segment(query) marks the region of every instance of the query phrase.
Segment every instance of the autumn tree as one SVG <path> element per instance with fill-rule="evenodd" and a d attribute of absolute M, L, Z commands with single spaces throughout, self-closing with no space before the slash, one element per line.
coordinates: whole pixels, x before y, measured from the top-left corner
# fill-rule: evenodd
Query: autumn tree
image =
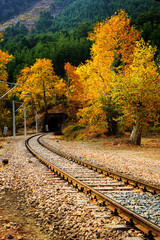
<path fill-rule="evenodd" d="M 91 50 L 92 56 L 97 60 L 103 65 L 107 64 L 107 67 L 111 67 L 116 70 L 117 67 L 125 65 L 132 62 L 132 55 L 135 44 L 136 41 L 140 38 L 141 34 L 141 33 L 135 30 L 134 26 L 130 26 L 130 20 L 131 20 L 128 16 L 128 14 L 121 10 L 121 11 L 115 13 L 111 18 L 107 18 L 104 22 L 100 23 L 97 24 L 95 28 L 93 33 L 90 33 L 89 38 L 90 40 L 94 42 L 93 46 Z M 119 61 L 119 64 L 114 63 Z"/>
<path fill-rule="evenodd" d="M 95 28 L 93 33 L 90 33 L 89 38 L 93 43 L 91 50 L 91 60 L 88 60 L 85 65 L 81 65 L 81 66 L 77 68 L 77 73 L 79 74 L 81 82 L 83 85 L 84 90 L 83 91 L 83 109 L 80 110 L 79 115 L 81 121 L 85 120 L 90 122 L 90 125 L 95 125 L 99 126 L 103 122 L 104 128 L 106 127 L 105 120 L 108 125 L 108 129 L 111 134 L 115 134 L 117 130 L 116 119 L 117 111 L 113 102 L 111 91 L 111 84 L 114 73 L 117 73 L 120 69 L 123 70 L 125 66 L 131 63 L 133 59 L 133 55 L 132 55 L 136 41 L 140 38 L 141 33 L 137 32 L 134 27 L 130 25 L 130 19 L 126 13 L 122 10 L 114 14 L 111 18 L 107 18 L 104 22 L 97 24 Z M 92 111 L 92 117 L 90 115 Z"/>
<path fill-rule="evenodd" d="M 52 61 L 48 59 L 37 59 L 35 63 L 31 68 L 32 74 L 32 79 L 34 83 L 34 87 L 36 88 L 37 95 L 44 100 L 44 108 L 46 115 L 47 113 L 47 99 L 51 99 L 54 95 L 53 89 L 54 85 L 54 82 L 58 80 L 58 77 L 55 75 L 52 64 Z"/>
<path fill-rule="evenodd" d="M 13 58 L 13 56 L 8 54 L 7 52 L 2 52 L 0 49 L 0 97 L 2 97 L 5 93 L 9 91 L 9 87 L 7 83 L 8 74 L 7 71 L 7 66 L 6 68 L 7 63 L 11 61 Z M 0 113 L 1 111 L 0 118 L 0 127 L 3 132 L 3 128 L 6 124 L 8 120 L 9 112 L 9 111 L 6 107 L 6 101 L 8 96 L 5 97 L 1 99 L 0 100 Z M 0 34 L 0 41 L 3 41 L 3 34 Z"/>
<path fill-rule="evenodd" d="M 160 75 L 157 67 L 154 61 L 154 56 L 156 49 L 150 45 L 145 43 L 143 39 L 136 43 L 136 46 L 133 53 L 133 60 L 131 64 L 125 68 L 125 70 L 115 76 L 114 89 L 115 94 L 114 95 L 115 101 L 123 108 L 123 112 L 126 124 L 133 125 L 133 129 L 130 137 L 130 141 L 134 144 L 139 145 L 141 144 L 141 136 L 143 127 L 150 123 L 158 117 L 157 112 L 160 107 Z"/>
<path fill-rule="evenodd" d="M 72 101 L 76 100 L 77 97 L 78 99 L 78 91 L 80 95 L 80 92 L 82 87 L 79 81 L 79 76 L 80 75 L 76 74 L 76 67 L 71 65 L 69 62 L 67 62 L 64 67 L 66 75 L 67 92 L 67 97 L 69 102 L 70 98 Z"/>
<path fill-rule="evenodd" d="M 76 67 L 71 65 L 69 62 L 67 62 L 64 67 L 66 75 L 65 73 L 66 78 L 65 76 L 67 91 L 66 95 L 67 97 L 67 102 L 69 110 L 69 115 L 76 116 L 76 111 L 77 113 L 78 108 L 80 108 L 81 104 L 82 86 L 81 82 L 79 80 L 79 76 L 76 72 Z"/>
<path fill-rule="evenodd" d="M 0 100 L 0 127 L 2 134 L 3 132 L 4 125 L 5 127 L 8 122 L 8 118 L 10 114 L 10 111 L 7 109 L 6 104 L 8 97 L 9 96 L 6 96 L 1 99 Z M 1 97 L 6 93 L 9 91 L 9 87 L 8 84 L 5 83 L 5 81 L 0 80 L 1 81 L 3 82 L 0 82 L 0 97 Z M 1 73 L 0 75 L 1 77 Z"/>
<path fill-rule="evenodd" d="M 65 63 L 64 67 L 66 74 L 66 79 L 67 87 L 67 91 L 68 95 L 67 93 L 68 96 L 67 97 L 69 102 L 70 96 L 70 92 L 71 82 L 74 76 L 73 76 L 75 68 L 76 67 L 72 66 L 69 62 L 67 63 Z"/>
<path fill-rule="evenodd" d="M 48 103 L 52 103 L 52 105 L 55 101 L 56 94 L 54 92 L 54 85 L 57 80 L 58 82 L 58 77 L 56 76 L 54 72 L 53 67 L 51 60 L 47 59 L 37 59 L 33 66 L 24 68 L 21 72 L 17 79 L 17 83 L 19 83 L 19 86 L 16 92 L 19 91 L 20 93 L 20 97 L 26 104 L 31 106 L 32 110 L 36 109 L 41 111 L 43 107 L 46 114 L 47 114 Z"/>
<path fill-rule="evenodd" d="M 8 54 L 7 52 L 4 52 L 0 50 L 0 81 L 7 81 L 8 74 L 7 71 L 7 66 L 6 68 L 7 63 L 11 61 L 13 58 L 13 56 Z"/>
<path fill-rule="evenodd" d="M 15 89 L 15 93 L 17 93 L 17 94 L 24 102 L 29 107 L 32 114 L 33 115 L 36 108 L 36 102 L 35 104 L 36 98 L 36 93 L 37 92 L 33 91 L 33 82 L 34 84 L 32 77 L 32 72 L 30 67 L 27 67 L 22 70 L 17 79 L 17 83 L 19 84 L 17 88 Z M 39 105 L 39 100 L 38 103 Z"/>

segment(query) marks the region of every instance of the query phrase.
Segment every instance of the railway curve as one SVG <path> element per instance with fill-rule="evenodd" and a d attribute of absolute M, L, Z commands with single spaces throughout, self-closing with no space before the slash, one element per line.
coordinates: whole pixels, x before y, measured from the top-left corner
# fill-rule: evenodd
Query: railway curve
<path fill-rule="evenodd" d="M 122 201 L 119 196 L 124 195 L 127 199 L 127 194 L 132 195 L 138 196 L 138 197 L 144 193 L 144 206 L 140 206 L 141 208 L 145 206 L 145 204 L 147 209 L 149 204 L 145 202 L 146 197 L 154 200 L 148 203 L 153 205 L 159 204 L 159 197 L 160 189 L 157 187 L 136 180 L 117 173 L 111 172 L 106 169 L 88 163 L 75 158 L 56 150 L 45 144 L 41 140 L 42 134 L 33 136 L 26 140 L 26 146 L 30 152 L 40 160 L 44 164 L 55 173 L 65 180 L 70 184 L 87 194 L 90 194 L 91 198 L 96 199 L 99 205 L 103 205 L 112 210 L 115 215 L 117 214 L 127 220 L 127 224 L 134 226 L 139 229 L 146 233 L 148 239 L 160 239 L 160 213 L 154 213 L 154 208 L 152 211 L 155 218 L 144 209 L 143 213 L 139 214 L 135 211 L 133 211 L 133 204 L 129 208 L 124 202 L 122 205 Z M 61 161 L 55 162 L 53 158 L 49 159 L 46 159 L 37 152 L 34 148 L 33 139 L 35 142 L 35 138 L 39 145 L 40 144 L 42 148 L 47 149 L 55 154 L 59 155 L 61 157 Z M 144 216 L 144 212 L 148 213 Z"/>

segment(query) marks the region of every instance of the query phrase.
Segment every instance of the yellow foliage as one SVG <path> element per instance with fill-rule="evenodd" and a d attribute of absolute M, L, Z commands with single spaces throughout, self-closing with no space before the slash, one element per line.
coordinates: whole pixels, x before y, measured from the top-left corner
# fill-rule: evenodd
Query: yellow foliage
<path fill-rule="evenodd" d="M 3 33 L 0 33 L 0 42 L 4 41 L 3 40 Z"/>
<path fill-rule="evenodd" d="M 73 66 L 69 63 L 69 62 L 65 64 L 64 68 L 66 72 L 67 79 L 67 83 L 68 101 L 78 101 L 78 96 L 80 97 L 81 92 L 82 88 L 81 84 L 79 80 L 79 75 L 75 73 L 76 68 Z"/>
<path fill-rule="evenodd" d="M 78 116 L 81 122 L 86 119 L 87 115 L 89 123 L 94 125 L 96 121 L 98 126 L 101 118 L 97 117 L 100 111 L 103 116 L 104 125 L 106 121 L 106 116 L 105 103 L 108 101 L 111 105 L 112 101 L 112 97 L 111 93 L 112 89 L 112 82 L 116 73 L 116 72 L 124 70 L 126 65 L 128 65 L 132 62 L 133 58 L 133 53 L 136 42 L 140 37 L 141 33 L 135 30 L 135 28 L 130 26 L 130 19 L 126 13 L 122 10 L 114 14 L 111 18 L 108 18 L 103 22 L 96 25 L 94 32 L 89 35 L 89 39 L 94 42 L 91 49 L 91 60 L 89 60 L 84 64 L 80 65 L 76 70 L 76 72 L 79 76 L 79 81 L 81 84 L 83 90 L 81 96 L 81 101 L 83 105 L 83 109 L 79 110 Z"/>
<path fill-rule="evenodd" d="M 60 97 L 64 95 L 65 96 L 67 97 L 67 86 L 63 79 L 60 79 L 59 81 L 55 83 L 54 88 L 54 90 L 59 97 L 60 95 Z"/>
<path fill-rule="evenodd" d="M 13 59 L 13 56 L 8 54 L 7 52 L 2 52 L 0 49 L 0 81 L 2 81 L 6 82 L 7 80 L 8 74 L 6 70 L 6 64 Z M 0 95 L 2 95 L 9 90 L 8 84 L 0 83 Z M 2 35 L 2 33 L 0 36 L 1 39 Z"/>
<path fill-rule="evenodd" d="M 17 82 L 19 85 L 17 89 L 15 89 L 16 94 L 18 94 L 23 101 L 30 107 L 33 114 L 35 109 L 38 111 L 44 108 L 45 111 L 47 111 L 47 105 L 52 102 L 52 103 L 56 103 L 55 102 L 54 98 L 56 97 L 56 93 L 54 89 L 55 84 L 57 84 L 58 80 L 59 80 L 54 71 L 52 61 L 44 58 L 45 59 L 36 59 L 36 61 L 33 66 L 24 68 L 21 72 L 17 79 Z"/>
<path fill-rule="evenodd" d="M 65 96 L 67 97 L 68 111 L 68 115 L 72 115 L 72 117 L 76 117 L 76 115 L 77 109 L 81 107 L 82 103 L 82 95 L 83 87 L 80 80 L 79 76 L 76 72 L 76 68 L 73 66 L 68 62 L 69 63 L 66 63 L 64 67 L 66 74 L 66 85 L 65 92 L 66 90 Z"/>
<path fill-rule="evenodd" d="M 0 96 L 3 96 L 8 90 L 9 92 L 9 87 L 7 83 L 2 83 L 4 82 L 8 81 L 7 80 L 8 75 L 6 69 L 6 64 L 13 59 L 13 56 L 8 54 L 7 52 L 2 52 L 0 49 L 0 81 L 4 81 L 2 82 L 0 82 Z M 7 121 L 9 118 L 10 112 L 6 109 L 5 105 L 6 101 L 6 99 L 8 96 L 7 94 L 5 97 L 1 99 L 0 108 L 0 113 L 1 111 L 0 118 L 0 127 L 2 130 L 5 125 L 6 127 Z M 0 39 L 2 39 L 2 34 L 0 34 Z"/>
<path fill-rule="evenodd" d="M 97 24 L 97 25 L 94 30 L 94 33 L 91 33 L 89 37 L 90 40 L 94 41 L 94 43 L 91 52 L 93 57 L 103 61 L 105 65 L 110 66 L 113 62 L 114 57 L 121 57 L 121 61 L 124 63 L 130 63 L 132 60 L 132 54 L 135 44 L 136 41 L 140 38 L 141 34 L 141 33 L 136 30 L 133 26 L 131 28 L 130 23 L 130 18 L 127 16 L 129 15 L 122 10 L 120 11 L 115 13 L 115 15 L 110 18 L 107 18 L 104 22 Z"/>
<path fill-rule="evenodd" d="M 4 52 L 0 50 L 0 80 L 2 81 L 6 81 L 8 76 L 6 69 L 6 64 L 13 59 L 13 56 L 8 54 L 7 52 Z"/>
<path fill-rule="evenodd" d="M 114 88 L 113 94 L 116 102 L 122 106 L 125 117 L 127 122 L 129 118 L 132 122 L 138 117 L 143 125 L 147 124 L 149 122 L 156 117 L 157 112 L 160 108 L 160 75 L 157 67 L 154 61 L 154 56 L 156 49 L 150 45 L 145 43 L 143 39 L 137 42 L 133 55 L 133 61 L 130 65 L 125 68 L 125 71 L 120 74 L 115 76 L 113 83 L 113 90 Z"/>

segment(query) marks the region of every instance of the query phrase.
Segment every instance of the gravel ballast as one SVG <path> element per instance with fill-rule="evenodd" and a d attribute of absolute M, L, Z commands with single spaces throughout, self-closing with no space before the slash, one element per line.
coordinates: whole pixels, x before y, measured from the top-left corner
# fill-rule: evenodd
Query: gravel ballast
<path fill-rule="evenodd" d="M 78 141 L 69 141 L 61 140 L 51 135 L 46 136 L 42 137 L 41 141 L 48 144 L 56 149 L 71 155 L 80 159 L 108 169 L 111 171 L 113 171 L 126 174 L 132 177 L 149 183 L 160 187 L 160 141 L 157 142 L 159 143 L 158 147 L 151 149 L 150 148 L 136 147 L 131 146 L 131 147 L 116 146 L 108 147 L 104 141 L 97 143 L 93 141 L 88 142 Z M 156 155 L 153 158 L 153 153 Z M 156 140 L 150 140 L 154 142 Z"/>
<path fill-rule="evenodd" d="M 0 239 L 23 239 L 30 240 L 35 239 L 39 240 L 60 239 L 82 239 L 86 240 L 97 239 L 104 239 L 108 240 L 115 239 L 124 239 L 128 237 L 136 237 L 143 240 L 143 236 L 139 231 L 132 229 L 128 229 L 122 230 L 118 229 L 114 229 L 108 226 L 124 225 L 125 221 L 119 217 L 112 216 L 110 211 L 97 205 L 96 203 L 87 196 L 71 187 L 65 182 L 61 180 L 51 172 L 26 150 L 23 137 L 17 137 L 17 139 L 8 138 L 8 143 L 1 148 L 0 156 L 1 160 L 8 159 L 8 163 L 4 166 L 0 163 L 0 196 L 1 200 L 0 209 Z M 96 152 L 90 150 L 84 146 L 73 144 L 55 139 L 53 135 L 43 137 L 43 139 L 52 145 L 56 145 L 57 148 L 67 153 L 69 152 L 86 160 L 87 159 L 96 163 Z M 105 153 L 102 154 L 104 160 Z M 100 163 L 99 157 L 97 162 Z"/>

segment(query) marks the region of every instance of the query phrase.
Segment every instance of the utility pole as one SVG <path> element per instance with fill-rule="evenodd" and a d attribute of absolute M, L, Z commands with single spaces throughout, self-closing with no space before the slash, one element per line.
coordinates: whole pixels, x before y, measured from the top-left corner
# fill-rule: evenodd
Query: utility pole
<path fill-rule="evenodd" d="M 27 135 L 26 124 L 26 108 L 24 104 L 24 135 L 26 136 Z"/>
<path fill-rule="evenodd" d="M 15 102 L 13 99 L 12 103 L 12 107 L 13 121 L 13 134 L 14 140 L 16 136 L 16 132 L 15 119 Z M 15 85 L 13 88 L 8 91 L 2 96 L 1 95 L 0 100 L 3 98 L 10 92 L 19 85 L 19 84 L 8 82 L 0 81 L 0 83 L 7 84 L 11 84 Z"/>
<path fill-rule="evenodd" d="M 16 136 L 16 132 L 15 119 L 15 102 L 13 99 L 12 104 L 13 118 L 13 134 L 14 140 Z"/>
<path fill-rule="evenodd" d="M 22 107 L 24 103 L 20 102 L 16 102 L 17 103 L 22 103 L 20 107 L 17 109 L 15 109 L 15 103 L 14 99 L 12 102 L 12 106 L 13 120 L 13 136 L 15 140 L 16 134 L 16 130 L 15 117 L 15 113 Z M 25 127 L 25 133 L 26 131 L 26 121 L 25 116 L 24 119 L 24 127 L 25 125 L 24 129 Z M 24 116 L 26 115 L 24 112 Z"/>
<path fill-rule="evenodd" d="M 37 114 L 37 110 L 36 112 L 36 134 L 38 134 L 38 125 L 37 121 L 38 119 Z"/>
<path fill-rule="evenodd" d="M 15 108 L 15 102 L 13 99 L 12 103 L 12 107 L 13 121 L 13 136 L 15 140 L 16 135 L 16 131 L 15 118 L 15 114 L 21 107 L 24 103 L 22 103 L 22 104 L 16 111 Z M 0 83 L 7 84 L 15 85 L 13 88 L 8 91 L 2 96 L 1 95 L 0 100 L 3 98 L 10 92 L 20 84 L 18 84 L 9 82 L 5 82 L 0 80 Z M 24 133 L 25 137 L 27 135 L 26 126 L 26 108 L 24 104 Z"/>

